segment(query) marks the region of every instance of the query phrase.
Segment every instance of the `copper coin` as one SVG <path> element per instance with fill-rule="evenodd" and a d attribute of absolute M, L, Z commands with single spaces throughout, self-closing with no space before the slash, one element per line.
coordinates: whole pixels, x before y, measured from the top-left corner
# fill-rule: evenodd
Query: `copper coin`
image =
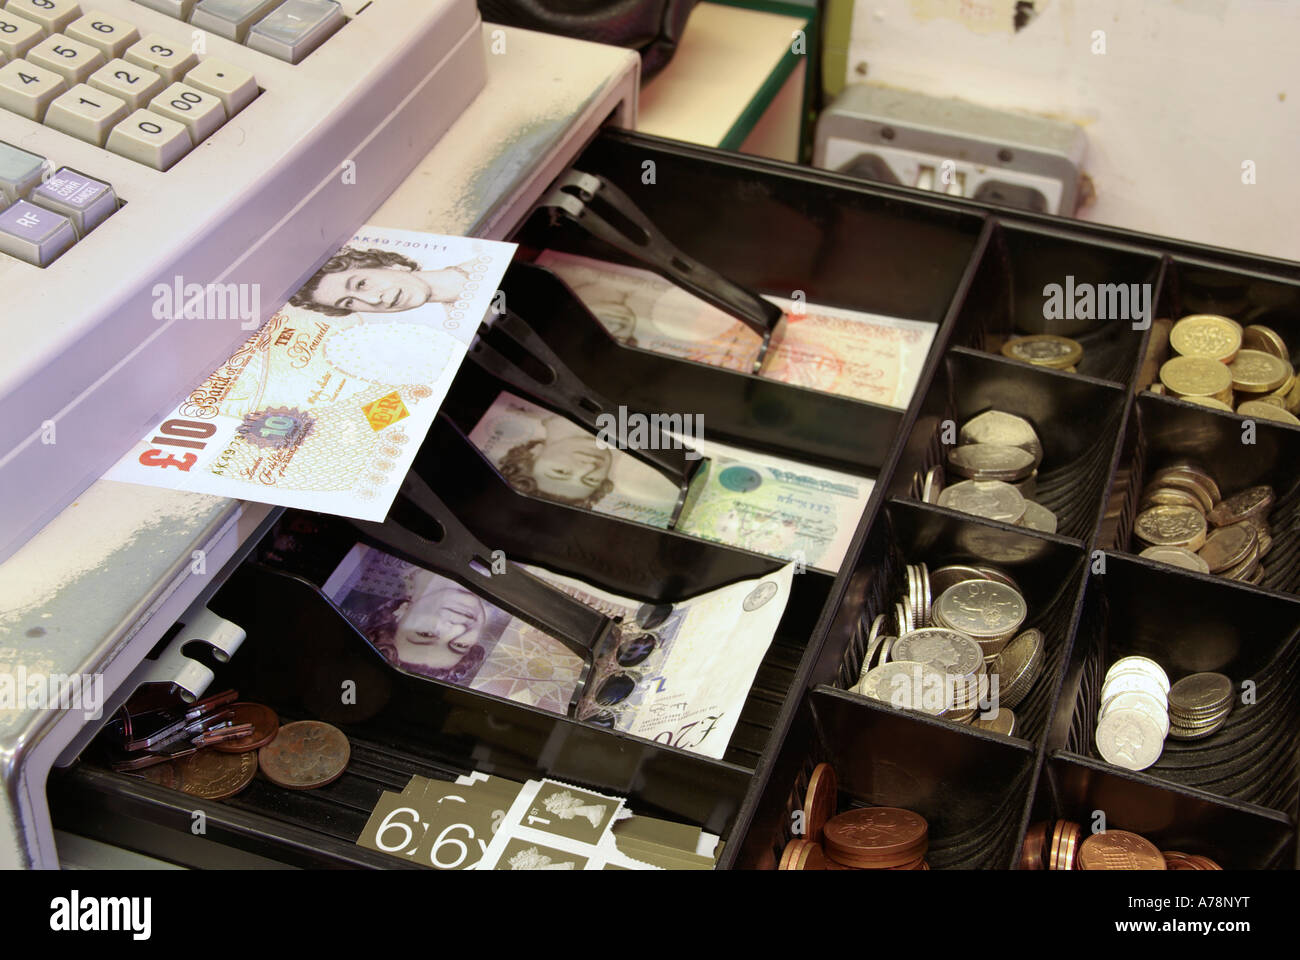
<path fill-rule="evenodd" d="M 1031 825 L 1027 831 L 1022 846 L 1019 868 L 1023 870 L 1044 870 L 1043 853 L 1047 838 L 1046 831 L 1048 825 L 1044 822 L 1039 822 Z"/>
<path fill-rule="evenodd" d="M 1080 846 L 1078 858 L 1080 868 L 1086 870 L 1167 870 L 1165 858 L 1154 844 L 1137 834 L 1121 830 L 1108 830 L 1087 837 Z"/>
<path fill-rule="evenodd" d="M 833 767 L 827 763 L 820 763 L 815 768 L 810 778 L 804 801 L 805 836 L 815 842 L 820 842 L 825 824 L 835 814 L 838 803 L 838 790 L 837 779 Z"/>
<path fill-rule="evenodd" d="M 192 755 L 173 761 L 179 789 L 184 793 L 204 799 L 222 799 L 235 795 L 248 786 L 258 769 L 258 757 L 256 752 L 247 752 L 239 754 L 219 753 L 210 749 L 202 749 Z"/>
<path fill-rule="evenodd" d="M 175 760 L 156 764 L 133 771 L 126 771 L 128 775 L 151 782 L 170 789 L 176 789 L 179 782 L 174 766 Z"/>
<path fill-rule="evenodd" d="M 778 864 L 778 870 L 789 870 L 796 869 L 796 864 L 805 847 L 812 842 L 801 838 L 797 838 L 790 841 L 785 848 Z"/>
<path fill-rule="evenodd" d="M 889 807 L 874 807 L 852 810 L 834 817 L 825 824 L 824 833 L 827 846 L 835 860 L 848 865 L 885 867 L 905 864 L 923 855 L 928 838 L 928 824 L 924 818 L 908 810 Z"/>
<path fill-rule="evenodd" d="M 232 723 L 236 725 L 247 723 L 253 724 L 253 731 L 245 737 L 213 745 L 213 749 L 226 753 L 240 753 L 256 750 L 272 741 L 279 729 L 279 720 L 274 711 L 264 705 L 252 703 L 236 703 L 230 708 L 234 713 Z"/>
<path fill-rule="evenodd" d="M 828 870 L 827 860 L 819 844 L 809 841 L 804 844 L 795 860 L 792 869 L 799 870 Z"/>
<path fill-rule="evenodd" d="M 259 759 L 263 774 L 275 784 L 291 789 L 313 789 L 327 785 L 340 777 L 346 768 L 350 757 L 350 745 L 345 735 L 334 726 L 318 721 L 297 721 L 280 727 L 274 739 L 259 750 Z"/>

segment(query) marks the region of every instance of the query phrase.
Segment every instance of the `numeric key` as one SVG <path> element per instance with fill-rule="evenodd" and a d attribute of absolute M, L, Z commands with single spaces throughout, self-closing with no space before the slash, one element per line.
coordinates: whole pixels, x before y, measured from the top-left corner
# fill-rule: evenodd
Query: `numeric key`
<path fill-rule="evenodd" d="M 144 108 L 166 85 L 158 74 L 123 59 L 114 59 L 93 73 L 87 81 L 90 86 L 123 99 L 132 110 Z"/>
<path fill-rule="evenodd" d="M 79 6 L 70 0 L 7 0 L 6 12 L 17 14 L 41 25 L 47 32 L 54 33 L 61 32 L 69 24 L 80 16 L 81 12 Z"/>
<path fill-rule="evenodd" d="M 58 74 L 24 60 L 15 60 L 0 67 L 0 106 L 28 119 L 41 122 L 50 103 L 67 89 L 67 84 Z"/>
<path fill-rule="evenodd" d="M 81 83 L 96 69 L 104 63 L 104 56 L 97 48 L 62 34 L 56 34 L 47 38 L 28 51 L 26 59 L 30 62 L 59 74 L 70 85 Z"/>
<path fill-rule="evenodd" d="M 72 38 L 96 47 L 108 59 L 121 57 L 124 51 L 133 43 L 139 39 L 139 33 L 131 24 L 98 10 L 94 10 L 72 23 L 64 32 Z"/>
<path fill-rule="evenodd" d="M 159 34 L 149 34 L 129 47 L 124 56 L 126 60 L 155 72 L 168 83 L 176 82 L 199 62 L 194 54 L 179 43 Z"/>

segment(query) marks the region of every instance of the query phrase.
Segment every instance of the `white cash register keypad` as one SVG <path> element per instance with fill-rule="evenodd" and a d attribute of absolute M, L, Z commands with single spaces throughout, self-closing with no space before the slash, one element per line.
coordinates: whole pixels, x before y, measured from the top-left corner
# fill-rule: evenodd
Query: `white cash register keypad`
<path fill-rule="evenodd" d="M 0 0 L 0 109 L 163 172 L 171 167 L 259 96 L 258 80 L 249 69 L 193 51 L 191 35 L 206 30 L 289 63 L 298 63 L 347 21 L 337 0 L 142 0 L 142 5 L 189 24 L 170 33 L 143 31 L 128 20 L 69 0 Z M 56 158 L 43 157 L 0 140 L 0 251 L 45 267 L 119 206 L 111 186 L 90 176 L 55 166 Z"/>

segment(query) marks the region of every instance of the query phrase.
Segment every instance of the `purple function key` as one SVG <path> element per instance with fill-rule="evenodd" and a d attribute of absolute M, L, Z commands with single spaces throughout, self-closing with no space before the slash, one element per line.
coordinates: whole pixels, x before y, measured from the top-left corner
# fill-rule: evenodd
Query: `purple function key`
<path fill-rule="evenodd" d="M 117 200 L 112 186 L 66 167 L 62 167 L 46 181 L 32 191 L 29 199 L 40 206 L 67 217 L 77 232 L 78 238 L 83 237 L 117 210 Z"/>
<path fill-rule="evenodd" d="M 68 218 L 33 204 L 25 200 L 21 200 L 0 212 L 0 252 L 6 253 L 37 266 L 46 266 L 75 243 L 77 234 Z"/>

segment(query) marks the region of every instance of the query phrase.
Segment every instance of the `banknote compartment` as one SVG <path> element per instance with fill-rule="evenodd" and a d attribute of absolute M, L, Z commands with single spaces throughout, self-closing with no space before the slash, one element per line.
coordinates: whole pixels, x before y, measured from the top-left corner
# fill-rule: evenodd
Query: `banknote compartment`
<path fill-rule="evenodd" d="M 789 166 L 738 154 L 726 154 L 644 135 L 607 131 L 595 139 L 572 167 L 602 176 L 626 193 L 673 244 L 719 273 L 754 291 L 789 298 L 796 289 L 804 292 L 807 302 L 941 324 L 974 250 L 983 225 L 982 214 L 896 191 L 884 190 L 818 170 Z M 565 221 L 553 226 L 546 212 L 537 212 L 511 238 L 531 250 L 554 249 L 607 261 L 630 262 L 615 250 Z"/>
<path fill-rule="evenodd" d="M 962 480 L 947 470 L 945 436 L 955 441 L 961 426 L 977 414 L 992 409 L 1022 416 L 1033 425 L 1044 450 L 1032 498 L 1057 515 L 1059 535 L 1085 541 L 1090 540 L 1108 489 L 1113 456 L 1123 422 L 1125 391 L 1101 382 L 1060 374 L 956 346 L 950 348 L 918 404 L 916 417 L 888 483 L 890 496 L 920 501 L 927 472 L 934 466 L 942 467 L 947 485 Z"/>
<path fill-rule="evenodd" d="M 1046 759 L 1030 822 L 1034 823 L 1064 819 L 1080 824 L 1086 837 L 1096 826 L 1137 833 L 1154 843 L 1159 849 L 1208 856 L 1226 870 L 1295 869 L 1296 844 L 1293 820 L 1285 814 L 1201 796 L 1192 792 L 1150 782 L 1096 761 L 1054 754 Z"/>
<path fill-rule="evenodd" d="M 643 415 L 666 414 L 701 415 L 706 437 L 728 444 L 849 472 L 874 476 L 883 465 L 905 411 L 621 344 L 613 338 L 560 278 L 542 267 L 515 263 L 501 284 L 508 301 L 576 374 L 605 397 Z"/>
<path fill-rule="evenodd" d="M 1146 546 L 1131 533 L 1143 489 L 1158 469 L 1177 460 L 1190 460 L 1201 464 L 1214 478 L 1225 498 L 1254 485 L 1272 485 L 1277 499 L 1268 518 L 1274 543 L 1261 561 L 1265 572 L 1259 587 L 1293 594 L 1300 591 L 1300 428 L 1208 409 L 1166 396 L 1145 393 L 1137 396 L 1126 432 L 1124 458 L 1127 469 L 1127 485 L 1118 534 L 1108 546 L 1137 554 Z"/>
<path fill-rule="evenodd" d="M 923 815 L 929 824 L 929 849 L 925 857 L 932 869 L 1007 869 L 1015 849 L 1032 779 L 1033 751 L 1027 744 L 1002 738 L 967 737 L 949 725 L 858 698 L 843 691 L 822 687 L 811 692 L 792 723 L 790 733 L 775 760 L 734 864 L 741 868 L 774 868 L 786 844 L 796 837 L 797 813 L 803 806 L 809 778 L 816 764 L 827 761 L 835 768 L 839 786 L 838 813 L 862 806 L 897 806 Z"/>
<path fill-rule="evenodd" d="M 1078 632 L 1058 702 L 1049 745 L 1141 783 L 1166 784 L 1209 798 L 1223 798 L 1246 807 L 1275 810 L 1295 817 L 1300 799 L 1300 766 L 1295 737 L 1300 714 L 1300 602 L 1121 554 L 1105 554 L 1103 572 L 1090 575 Z M 1163 667 L 1172 683 L 1194 672 L 1215 671 L 1230 677 L 1236 690 L 1232 711 L 1220 731 L 1200 740 L 1166 739 L 1160 760 L 1143 771 L 1132 773 L 1104 763 L 1094 744 L 1101 686 L 1108 666 L 1128 654 L 1150 657 Z M 1253 683 L 1254 704 L 1242 703 L 1246 680 Z"/>
<path fill-rule="evenodd" d="M 413 774 L 446 778 L 475 769 L 519 780 L 548 776 L 625 796 L 636 811 L 696 824 L 725 837 L 752 775 L 750 769 L 592 726 L 463 687 L 394 669 L 309 581 L 258 563 L 247 563 L 234 573 L 214 598 L 211 607 L 248 630 L 248 640 L 228 664 L 209 664 L 217 675 L 210 690 L 237 688 L 242 699 L 271 706 L 283 722 L 313 718 L 335 724 L 348 736 L 353 755 L 341 779 L 313 791 L 287 791 L 259 779 L 231 799 L 203 802 L 210 830 L 224 844 L 270 860 L 302 866 L 388 865 L 385 858 L 371 859 L 352 846 L 383 790 L 400 791 Z M 143 820 L 189 833 L 192 811 L 200 800 L 103 769 L 92 746 L 64 777 L 70 804 L 84 804 L 107 793 L 124 813 L 112 819 Z M 345 684 L 354 685 L 355 703 L 343 704 Z M 187 858 L 181 844 L 167 858 Z M 120 822 L 104 830 L 127 830 Z"/>
<path fill-rule="evenodd" d="M 1036 334 L 1061 335 L 1075 340 L 1084 348 L 1077 373 L 1127 385 L 1138 364 L 1148 323 L 1160 301 L 1161 258 L 1157 252 L 1101 240 L 1083 241 L 1065 229 L 997 222 L 953 329 L 952 343 L 997 355 L 1005 342 L 1014 337 Z M 1147 307 L 1140 317 L 1134 308 L 1139 302 Z"/>
<path fill-rule="evenodd" d="M 1073 544 L 1025 532 L 1002 529 L 954 516 L 926 505 L 891 500 L 881 510 L 851 576 L 845 599 L 834 615 L 810 676 L 810 682 L 847 691 L 858 681 L 872 621 L 879 613 L 886 616 L 886 633 L 892 635 L 894 603 L 907 595 L 905 564 L 925 563 L 930 570 L 957 563 L 987 563 L 1000 567 L 1019 583 L 1029 609 L 1023 629 L 1036 628 L 1044 633 L 1045 648 L 1042 672 L 1027 697 L 1014 710 L 1016 721 L 1015 739 L 1040 742 L 1050 721 L 1052 701 L 1069 642 L 1071 627 L 1079 600 L 1085 563 L 1082 551 Z M 965 725 L 939 721 L 973 736 L 997 736 Z"/>

